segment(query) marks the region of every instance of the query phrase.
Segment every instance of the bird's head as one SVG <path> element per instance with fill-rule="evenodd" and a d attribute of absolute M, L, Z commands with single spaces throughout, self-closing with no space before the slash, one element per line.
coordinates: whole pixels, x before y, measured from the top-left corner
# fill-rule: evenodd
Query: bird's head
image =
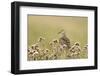
<path fill-rule="evenodd" d="M 60 34 L 62 37 L 67 35 L 66 34 L 65 32 L 63 28 L 60 32 L 57 33 Z"/>

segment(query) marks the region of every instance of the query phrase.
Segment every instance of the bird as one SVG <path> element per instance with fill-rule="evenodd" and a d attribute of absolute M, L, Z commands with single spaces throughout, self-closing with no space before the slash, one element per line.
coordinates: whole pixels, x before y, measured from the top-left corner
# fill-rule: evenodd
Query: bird
<path fill-rule="evenodd" d="M 62 30 L 59 32 L 57 33 L 62 35 L 61 36 L 59 39 L 59 43 L 62 45 L 66 45 L 68 49 L 71 47 L 70 39 L 66 36 L 66 34 L 64 30 Z"/>

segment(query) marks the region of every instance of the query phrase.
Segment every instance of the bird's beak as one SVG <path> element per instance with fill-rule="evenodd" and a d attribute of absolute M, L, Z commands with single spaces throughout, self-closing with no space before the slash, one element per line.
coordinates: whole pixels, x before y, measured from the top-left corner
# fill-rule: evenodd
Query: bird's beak
<path fill-rule="evenodd" d="M 62 33 L 60 32 L 56 33 L 58 34 Z"/>
<path fill-rule="evenodd" d="M 62 31 L 59 31 L 61 32 L 58 32 L 59 35 Z"/>

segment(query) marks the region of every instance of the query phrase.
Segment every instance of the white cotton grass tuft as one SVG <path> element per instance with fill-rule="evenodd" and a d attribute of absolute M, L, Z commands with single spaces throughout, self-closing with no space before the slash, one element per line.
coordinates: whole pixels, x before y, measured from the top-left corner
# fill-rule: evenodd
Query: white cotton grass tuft
<path fill-rule="evenodd" d="M 79 47 L 80 43 L 79 42 L 75 42 L 74 45 L 78 45 Z"/>
<path fill-rule="evenodd" d="M 67 43 L 66 45 L 64 40 L 63 42 L 65 43 L 61 44 L 60 41 L 61 40 L 54 38 L 56 39 L 53 39 L 47 43 L 47 46 L 46 44 L 45 40 L 46 41 L 44 37 L 40 36 L 36 43 L 35 43 L 32 45 L 31 46 L 28 50 L 28 59 L 31 60 L 29 59 L 36 60 L 47 60 L 60 59 L 65 58 L 63 59 L 69 58 L 73 58 L 77 56 L 77 58 L 80 58 L 78 56 L 81 55 L 80 52 L 83 53 L 80 51 L 84 49 L 81 49 L 80 44 L 79 42 L 75 42 L 72 46 L 71 45 L 69 49 Z M 88 45 L 86 45 L 82 48 L 87 49 Z M 62 31 L 61 33 L 63 33 Z"/>
<path fill-rule="evenodd" d="M 59 42 L 58 39 L 53 39 L 53 43 L 58 43 Z"/>
<path fill-rule="evenodd" d="M 43 37 L 39 37 L 38 42 L 41 42 L 46 39 Z"/>
<path fill-rule="evenodd" d="M 83 51 L 89 50 L 88 49 L 88 44 L 87 44 L 83 47 Z"/>

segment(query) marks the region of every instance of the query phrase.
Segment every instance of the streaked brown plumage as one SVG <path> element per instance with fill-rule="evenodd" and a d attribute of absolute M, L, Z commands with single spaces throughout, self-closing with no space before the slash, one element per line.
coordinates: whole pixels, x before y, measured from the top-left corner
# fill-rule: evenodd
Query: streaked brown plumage
<path fill-rule="evenodd" d="M 64 31 L 62 31 L 61 33 L 60 31 L 61 37 L 59 38 L 59 42 L 61 45 L 65 45 L 63 44 L 67 45 L 68 49 L 71 47 L 70 40 L 66 35 Z"/>

